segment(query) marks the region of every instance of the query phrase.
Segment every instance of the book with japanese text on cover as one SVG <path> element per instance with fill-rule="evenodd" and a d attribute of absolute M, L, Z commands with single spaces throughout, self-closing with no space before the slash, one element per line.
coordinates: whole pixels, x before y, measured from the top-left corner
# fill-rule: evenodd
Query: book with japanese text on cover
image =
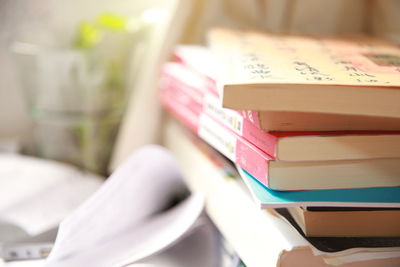
<path fill-rule="evenodd" d="M 217 82 L 224 107 L 247 110 L 268 111 L 303 112 L 348 115 L 358 115 L 396 118 L 400 118 L 400 50 L 396 45 L 380 40 L 361 37 L 350 39 L 296 36 L 288 35 L 275 35 L 252 31 L 239 31 L 221 28 L 217 28 L 210 31 L 208 35 L 209 46 L 216 58 L 219 72 Z"/>

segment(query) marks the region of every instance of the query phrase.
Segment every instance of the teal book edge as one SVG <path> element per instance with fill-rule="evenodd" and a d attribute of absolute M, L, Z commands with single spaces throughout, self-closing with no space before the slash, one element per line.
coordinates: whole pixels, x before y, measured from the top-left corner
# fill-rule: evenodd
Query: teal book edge
<path fill-rule="evenodd" d="M 369 188 L 347 189 L 323 190 L 297 191 L 278 191 L 267 188 L 259 182 L 245 170 L 238 168 L 240 175 L 248 187 L 256 202 L 259 204 L 261 208 L 279 208 L 293 206 L 322 206 L 353 207 L 400 207 L 400 187 Z"/>

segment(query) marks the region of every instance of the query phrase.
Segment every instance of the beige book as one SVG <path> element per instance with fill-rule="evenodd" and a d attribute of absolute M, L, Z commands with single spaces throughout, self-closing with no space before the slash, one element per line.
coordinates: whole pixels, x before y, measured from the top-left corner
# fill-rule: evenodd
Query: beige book
<path fill-rule="evenodd" d="M 255 122 L 259 125 L 260 129 L 267 131 L 333 131 L 356 130 L 381 130 L 379 131 L 388 130 L 388 131 L 395 130 L 400 130 L 400 118 L 383 117 L 375 116 L 346 115 L 340 114 L 321 113 L 309 112 L 270 111 L 269 111 L 259 111 Z"/>
<path fill-rule="evenodd" d="M 393 44 L 376 39 L 364 38 L 357 38 L 347 39 L 297 36 L 289 35 L 275 35 L 253 31 L 237 31 L 224 28 L 215 28 L 209 32 L 208 38 L 212 52 L 216 55 L 221 72 L 218 77 L 223 106 L 234 109 L 245 110 L 329 113 L 333 114 L 375 116 L 396 118 L 400 118 L 400 71 L 400 49 Z"/>
<path fill-rule="evenodd" d="M 370 116 L 350 115 L 321 113 L 299 112 L 273 111 L 246 111 L 247 118 L 253 122 L 259 128 L 266 131 L 325 131 L 356 130 L 400 130 L 400 118 L 394 118 Z M 217 80 L 218 67 L 216 65 L 213 55 L 208 48 L 202 46 L 190 45 L 180 45 L 175 48 L 174 53 L 183 63 L 187 69 L 183 72 L 183 66 L 180 73 L 174 74 L 189 84 L 197 88 L 200 84 L 196 81 L 200 76 L 212 81 L 211 86 L 214 86 L 214 81 Z M 196 78 L 189 76 L 189 69 L 193 70 L 199 76 Z M 174 71 L 180 71 L 176 67 Z"/>
<path fill-rule="evenodd" d="M 345 160 L 323 161 L 308 161 L 300 162 L 278 161 L 268 161 L 268 187 L 275 190 L 308 190 L 364 188 L 381 187 L 400 186 L 400 159 L 366 159 L 364 160 Z"/>
<path fill-rule="evenodd" d="M 400 236 L 400 210 L 391 209 L 383 210 L 372 210 L 336 211 L 311 211 L 303 207 L 289 207 L 288 210 L 296 222 L 307 236 L 354 237 L 391 237 Z"/>

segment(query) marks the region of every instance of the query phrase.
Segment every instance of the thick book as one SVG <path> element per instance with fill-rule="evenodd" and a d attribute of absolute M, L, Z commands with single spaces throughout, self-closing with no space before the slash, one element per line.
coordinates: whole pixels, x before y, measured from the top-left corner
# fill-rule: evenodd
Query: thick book
<path fill-rule="evenodd" d="M 216 88 L 210 84 L 207 78 L 196 73 L 187 66 L 176 63 L 168 63 L 163 66 L 162 78 L 168 89 L 176 91 L 176 97 L 184 101 L 186 105 L 196 112 L 203 112 L 208 114 L 277 160 L 290 161 L 342 160 L 351 159 L 396 158 L 400 158 L 400 132 L 390 131 L 332 131 L 272 132 L 263 131 L 250 121 L 255 119 L 255 114 L 228 109 L 222 107 L 214 92 Z M 188 51 L 182 46 L 179 51 L 183 52 Z M 191 51 L 190 55 L 196 54 Z"/>
<path fill-rule="evenodd" d="M 311 210 L 304 207 L 288 207 L 287 210 L 301 228 L 305 235 L 312 236 L 353 237 L 400 237 L 400 209 L 372 209 L 366 210 L 362 209 L 344 210 L 337 209 L 331 210 Z"/>
<path fill-rule="evenodd" d="M 400 77 L 399 73 L 400 59 L 400 50 L 396 45 L 379 40 L 363 38 L 346 39 L 277 35 L 251 31 L 240 31 L 219 28 L 209 31 L 208 38 L 210 47 L 217 60 L 219 72 L 216 77 L 224 107 L 242 110 L 253 110 L 273 112 L 293 112 L 366 116 L 373 117 L 400 118 L 400 108 L 398 104 L 400 100 Z M 392 129 L 399 127 L 393 124 Z"/>
<path fill-rule="evenodd" d="M 195 133 L 228 158 L 249 172 L 262 183 L 272 189 L 277 190 L 308 190 L 323 189 L 346 188 L 358 188 L 392 186 L 400 186 L 400 159 L 375 159 L 353 160 L 321 161 L 307 161 L 295 162 L 274 160 L 274 158 L 261 150 L 234 132 L 206 114 L 200 114 L 190 108 L 185 102 L 181 102 L 179 96 L 173 90 L 169 90 L 168 83 L 165 86 L 161 82 L 161 103 Z"/>
<path fill-rule="evenodd" d="M 399 248 L 393 247 L 365 247 L 352 245 L 351 240 L 347 239 L 340 243 L 325 238 L 310 242 L 284 220 L 273 212 L 261 210 L 256 206 L 238 175 L 222 156 L 184 129 L 180 123 L 168 117 L 163 130 L 164 143 L 175 155 L 182 169 L 189 187 L 194 192 L 199 192 L 205 197 L 206 211 L 227 240 L 237 252 L 247 266 L 310 267 L 330 267 L 329 263 L 338 264 L 342 267 L 394 267 L 400 265 Z"/>
<path fill-rule="evenodd" d="M 265 110 L 261 111 L 248 110 L 244 110 L 240 113 L 257 127 L 263 130 L 270 131 L 314 131 L 367 130 L 400 130 L 400 118 L 370 116 L 334 114 L 312 112 L 274 111 Z M 215 93 L 219 96 L 216 90 L 216 84 L 218 69 L 216 65 L 215 59 L 211 53 L 210 49 L 202 46 L 198 46 L 180 45 L 174 51 L 174 60 L 189 67 L 206 78 L 208 88 L 214 88 Z"/>

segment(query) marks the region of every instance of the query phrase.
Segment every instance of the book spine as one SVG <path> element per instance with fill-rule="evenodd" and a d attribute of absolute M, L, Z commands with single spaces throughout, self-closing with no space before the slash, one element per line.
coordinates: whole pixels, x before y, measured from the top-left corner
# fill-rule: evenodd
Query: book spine
<path fill-rule="evenodd" d="M 167 88 L 163 88 L 160 93 L 162 105 L 168 110 L 184 124 L 194 132 L 202 139 L 221 153 L 247 171 L 265 185 L 268 186 L 268 162 L 273 159 L 268 155 L 224 126 L 209 116 L 203 113 L 197 113 L 179 100 L 180 98 L 176 96 L 177 91 L 171 90 Z"/>
<path fill-rule="evenodd" d="M 250 122 L 253 126 L 261 131 L 263 131 L 261 127 L 260 118 L 260 113 L 257 111 L 248 110 L 246 111 L 238 111 L 244 118 Z"/>
<path fill-rule="evenodd" d="M 174 64 L 170 63 L 164 66 L 162 70 L 161 77 L 161 84 L 165 87 L 174 88 L 183 92 L 184 92 L 198 103 L 201 104 L 203 100 L 205 92 L 205 89 L 201 88 L 192 85 L 187 82 L 182 81 L 183 77 L 185 77 L 185 73 L 187 73 L 183 69 L 181 74 L 179 66 L 175 66 Z"/>
<path fill-rule="evenodd" d="M 160 87 L 161 91 L 166 91 L 172 97 L 176 98 L 176 101 L 189 108 L 192 112 L 196 113 L 198 117 L 203 110 L 203 103 L 196 98 L 194 98 L 192 94 L 188 93 L 188 90 L 182 90 L 184 85 L 175 78 L 171 76 L 163 76 L 163 77 L 160 83 Z M 203 100 L 203 95 L 202 98 Z"/>
<path fill-rule="evenodd" d="M 199 118 L 199 114 L 194 111 L 187 108 L 186 104 L 182 104 L 178 99 L 176 94 L 167 88 L 160 88 L 160 101 L 162 105 L 166 109 L 171 113 L 187 127 L 192 131 L 196 133 L 198 130 Z"/>
<path fill-rule="evenodd" d="M 259 148 L 266 153 L 275 158 L 277 157 L 277 146 L 278 138 L 275 136 L 259 129 L 251 122 L 239 112 L 221 107 L 218 99 L 214 96 L 210 94 L 206 94 L 204 98 L 204 113 L 208 114 L 225 125 L 236 133 L 244 138 Z"/>
<path fill-rule="evenodd" d="M 205 81 L 207 91 L 211 94 L 218 98 L 219 96 L 218 88 L 217 83 L 213 77 L 209 77 L 209 76 L 192 68 L 190 63 L 186 62 L 185 58 L 180 57 L 179 55 L 175 55 L 175 63 L 180 65 L 184 68 L 187 69 L 192 69 L 192 72 L 195 72 L 197 75 L 202 77 Z M 247 111 L 236 110 L 234 111 L 241 115 L 244 119 L 248 120 L 255 128 L 257 128 L 262 131 L 262 130 L 259 113 L 258 111 L 246 110 Z"/>
<path fill-rule="evenodd" d="M 192 98 L 191 102 L 187 105 L 192 109 L 197 109 L 200 105 L 203 110 L 203 112 L 208 114 L 212 117 L 220 122 L 256 146 L 269 155 L 275 158 L 277 157 L 277 146 L 278 138 L 275 136 L 261 130 L 247 118 L 254 118 L 250 115 L 243 116 L 245 112 L 222 108 L 217 95 L 208 89 L 204 89 L 197 88 L 182 81 L 176 76 L 177 74 L 176 70 L 169 73 L 170 69 L 166 68 L 164 70 L 165 75 L 163 79 L 167 79 L 170 89 L 182 92 L 176 96 L 183 95 Z M 184 65 L 179 67 L 184 68 Z"/>
<path fill-rule="evenodd" d="M 228 158 L 250 173 L 259 181 L 264 185 L 269 186 L 268 179 L 268 164 L 271 159 L 271 157 L 259 149 L 213 119 L 205 114 L 201 114 L 200 119 L 199 117 L 198 135 L 204 140 Z"/>

